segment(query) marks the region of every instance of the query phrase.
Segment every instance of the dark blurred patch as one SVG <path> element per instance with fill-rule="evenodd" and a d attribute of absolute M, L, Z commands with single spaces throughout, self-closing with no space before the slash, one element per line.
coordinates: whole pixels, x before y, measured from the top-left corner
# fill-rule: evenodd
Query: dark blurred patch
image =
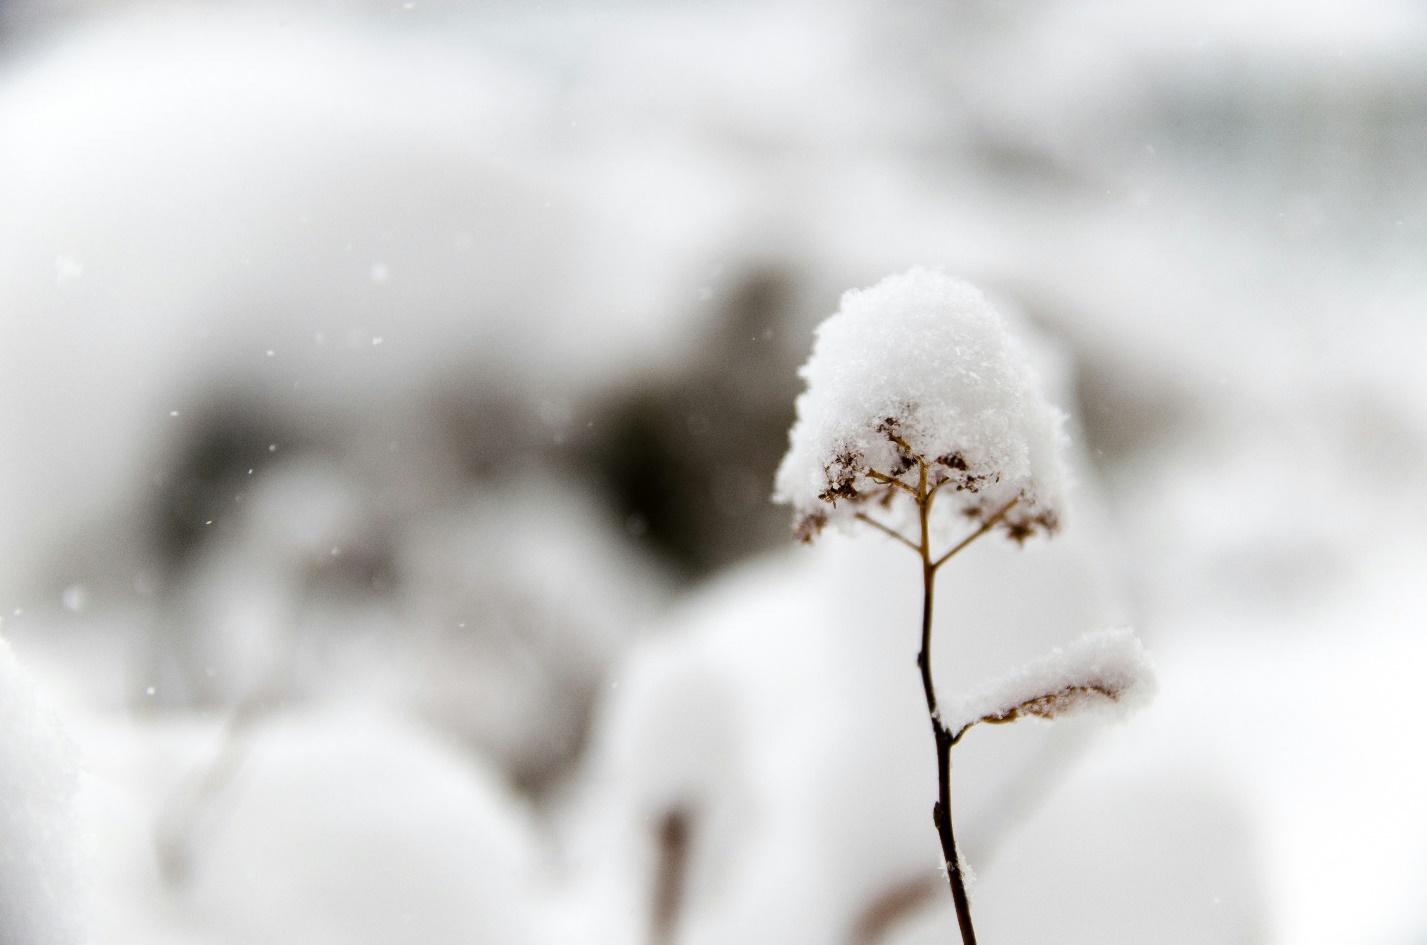
<path fill-rule="evenodd" d="M 658 851 L 650 937 L 650 945 L 671 945 L 675 942 L 679 916 L 683 910 L 687 883 L 688 864 L 692 837 L 692 815 L 687 809 L 675 808 L 668 811 L 658 824 L 656 831 Z"/>
<path fill-rule="evenodd" d="M 1104 468 L 1183 434 L 1195 424 L 1199 409 L 1189 388 L 1175 383 L 1164 366 L 1138 363 L 1124 353 L 1123 346 L 1102 336 L 1102 320 L 1028 280 L 1014 280 L 999 286 L 1035 325 L 1069 353 L 1075 403 L 1064 405 L 1078 416 L 1086 450 L 1095 466 Z"/>
<path fill-rule="evenodd" d="M 512 473 L 512 466 L 519 466 L 522 459 L 535 458 L 548 443 L 537 437 L 539 419 L 525 392 L 490 387 L 469 388 L 453 384 L 434 395 L 437 421 L 457 468 L 468 478 L 475 481 L 495 479 Z"/>
<path fill-rule="evenodd" d="M 422 716 L 455 739 L 470 753 L 498 762 L 518 792 L 539 803 L 550 798 L 576 770 L 586 750 L 596 701 L 604 683 L 604 667 L 592 660 L 571 658 L 602 632 L 579 607 L 566 607 L 551 597 L 496 580 L 483 587 L 470 599 L 470 610 L 481 615 L 472 621 L 447 621 L 434 638 L 410 643 L 422 648 L 421 678 L 425 681 L 417 701 Z M 511 703 L 528 713 L 511 720 Z M 481 698 L 482 693 L 505 694 L 504 698 Z"/>
<path fill-rule="evenodd" d="M 1136 452 L 1158 444 L 1182 432 L 1192 419 L 1192 404 L 1185 399 L 1188 394 L 1167 388 L 1163 382 L 1120 369 L 1113 363 L 1086 357 L 1077 372 L 1076 389 L 1087 447 L 1097 465 L 1122 459 Z"/>
<path fill-rule="evenodd" d="M 170 577 L 181 570 L 213 536 L 223 532 L 255 476 L 282 451 L 284 456 L 299 445 L 289 426 L 271 413 L 235 400 L 220 399 L 203 411 L 183 442 L 176 447 L 177 460 L 157 477 L 150 519 L 154 546 L 164 575 Z"/>
<path fill-rule="evenodd" d="M 981 172 L 989 177 L 999 177 L 1019 186 L 1036 186 L 1068 192 L 1085 190 L 1090 184 L 1077 169 L 1048 150 L 1030 142 L 1009 136 L 983 123 L 964 143 L 965 152 L 957 152 L 957 157 L 974 161 Z"/>
<path fill-rule="evenodd" d="M 946 884 L 934 876 L 917 875 L 890 885 L 874 896 L 855 920 L 847 939 L 848 945 L 876 945 L 889 937 L 892 931 L 928 905 L 938 892 L 946 895 Z"/>
<path fill-rule="evenodd" d="M 698 577 L 787 537 L 787 517 L 769 503 L 773 474 L 784 450 L 799 384 L 795 364 L 806 352 L 791 353 L 787 337 L 797 277 L 785 266 L 765 265 L 751 268 L 738 283 L 695 359 L 680 373 L 617 395 L 602 412 L 602 428 L 586 441 L 586 453 L 574 461 L 593 470 L 629 529 L 688 577 Z"/>

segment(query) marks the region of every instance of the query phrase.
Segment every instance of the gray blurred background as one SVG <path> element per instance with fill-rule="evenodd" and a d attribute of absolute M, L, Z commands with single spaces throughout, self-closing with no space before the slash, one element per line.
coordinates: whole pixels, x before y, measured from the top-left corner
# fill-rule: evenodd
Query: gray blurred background
<path fill-rule="evenodd" d="M 944 595 L 947 685 L 970 685 L 1100 624 L 1133 623 L 1161 666 L 1160 702 L 1126 725 L 981 733 L 965 748 L 958 799 L 987 942 L 1427 942 L 1427 786 L 1417 699 L 1427 604 L 1427 378 L 1427 13 L 1413 3 L 670 3 L 178 3 L 0 0 L 0 630 L 50 694 L 83 758 L 80 905 L 92 942 L 942 942 L 954 940 L 928 817 L 932 761 L 913 671 L 916 569 L 872 534 L 793 549 L 785 513 L 767 501 L 814 328 L 846 290 L 920 263 L 969 277 L 1043 333 L 1060 402 L 1072 413 L 1080 486 L 1067 535 L 1044 547 L 979 549 Z"/>

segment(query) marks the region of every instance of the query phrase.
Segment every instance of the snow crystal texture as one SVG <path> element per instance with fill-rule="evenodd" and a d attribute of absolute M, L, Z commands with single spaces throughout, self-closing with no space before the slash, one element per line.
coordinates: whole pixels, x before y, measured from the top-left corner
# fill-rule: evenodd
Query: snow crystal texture
<path fill-rule="evenodd" d="M 864 501 L 884 495 L 889 487 L 868 474 L 871 470 L 916 486 L 919 469 L 906 463 L 907 451 L 931 464 L 933 482 L 947 480 L 950 487 L 938 491 L 937 506 L 984 519 L 1013 499 L 1020 498 L 1004 522 L 1018 538 L 1038 529 L 1055 530 L 1067 485 L 1065 415 L 1046 401 L 1026 350 L 1009 329 L 1007 320 L 970 284 L 932 270 L 916 268 L 865 289 L 845 292 L 839 310 L 818 327 L 812 355 L 799 372 L 807 387 L 799 399 L 789 448 L 776 475 L 775 500 L 792 505 L 800 525 L 850 517 Z"/>
<path fill-rule="evenodd" d="M 1048 718 L 1090 708 L 1113 706 L 1122 712 L 1146 703 L 1154 693 L 1154 679 L 1149 660 L 1138 638 L 1130 630 L 1121 628 L 1095 632 L 1018 668 L 1001 679 L 955 702 L 943 711 L 943 721 L 953 733 L 982 720 L 1010 721 L 1013 715 L 1033 715 Z"/>
<path fill-rule="evenodd" d="M 0 943 L 20 945 L 71 945 L 82 938 L 74 877 L 74 838 L 73 801 L 76 784 L 76 772 L 69 743 L 60 731 L 56 720 L 40 705 L 6 642 L 0 639 Z"/>

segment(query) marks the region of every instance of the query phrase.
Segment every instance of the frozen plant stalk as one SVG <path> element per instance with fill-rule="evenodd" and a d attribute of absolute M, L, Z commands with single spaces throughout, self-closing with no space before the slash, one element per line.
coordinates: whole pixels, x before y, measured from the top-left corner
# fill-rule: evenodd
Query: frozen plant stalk
<path fill-rule="evenodd" d="M 788 450 L 777 473 L 775 499 L 794 507 L 797 537 L 809 543 L 828 525 L 868 525 L 911 549 L 920 558 L 924 589 L 918 665 L 935 742 L 939 786 L 933 814 L 963 942 L 974 945 L 975 940 L 950 808 L 951 748 L 976 723 L 1005 723 L 1027 716 L 1049 718 L 1086 705 L 1123 703 L 1148 689 L 1144 655 L 1133 635 L 1118 631 L 1094 635 L 1064 652 L 1058 651 L 944 713 L 930 670 L 935 573 L 951 558 L 981 536 L 998 529 L 1019 544 L 1036 534 L 1051 535 L 1058 529 L 1067 481 L 1065 415 L 1044 399 L 1028 355 L 997 313 L 975 287 L 932 270 L 916 269 L 844 295 L 838 312 L 819 325 L 813 351 L 800 373 L 808 385 L 799 398 Z"/>

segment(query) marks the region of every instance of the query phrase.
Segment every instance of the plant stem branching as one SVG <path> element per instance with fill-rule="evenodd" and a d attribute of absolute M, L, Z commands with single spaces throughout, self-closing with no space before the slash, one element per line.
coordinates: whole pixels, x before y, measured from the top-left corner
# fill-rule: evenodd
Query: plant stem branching
<path fill-rule="evenodd" d="M 963 945 L 976 945 L 963 872 L 957 850 L 951 810 L 951 750 L 963 732 L 953 733 L 941 719 L 931 667 L 931 654 L 935 577 L 940 566 L 996 526 L 1019 501 L 1015 497 L 987 517 L 977 529 L 939 557 L 934 557 L 931 549 L 930 516 L 935 494 L 942 483 L 930 486 L 928 462 L 917 456 L 918 476 L 916 489 L 891 477 L 873 476 L 879 481 L 900 486 L 912 494 L 918 508 L 919 540 L 914 542 L 899 532 L 863 513 L 855 517 L 917 552 L 921 560 L 923 580 L 923 599 L 920 647 L 917 659 L 934 739 L 938 770 L 938 797 L 933 806 L 933 820 L 941 842 L 945 870 L 954 904 Z"/>

